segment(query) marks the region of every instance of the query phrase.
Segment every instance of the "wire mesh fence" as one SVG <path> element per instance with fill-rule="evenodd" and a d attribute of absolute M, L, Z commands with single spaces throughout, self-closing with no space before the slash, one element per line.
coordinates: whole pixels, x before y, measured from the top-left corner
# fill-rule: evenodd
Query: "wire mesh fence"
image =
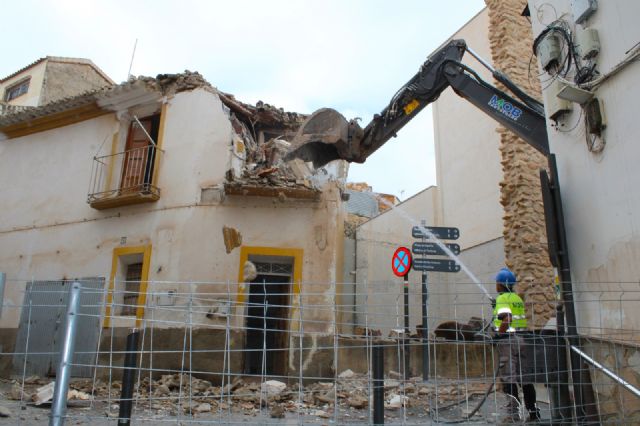
<path fill-rule="evenodd" d="M 640 354 L 633 310 L 640 298 L 638 283 L 574 283 L 574 298 L 578 320 L 577 335 L 568 335 L 561 302 L 545 300 L 553 309 L 536 309 L 535 304 L 526 304 L 530 323 L 547 325 L 537 330 L 496 333 L 491 300 L 468 283 L 456 283 L 455 292 L 438 293 L 436 282 L 430 287 L 428 309 L 421 311 L 421 300 L 409 299 L 409 328 L 405 327 L 405 300 L 396 283 L 293 283 L 284 273 L 250 283 L 179 282 L 109 283 L 97 278 L 80 279 L 74 327 L 69 327 L 72 281 L 7 281 L 2 308 L 1 405 L 10 411 L 9 424 L 47 424 L 56 413 L 55 380 L 66 370 L 71 382 L 56 396 L 65 395 L 67 408 L 57 412 L 60 423 L 127 424 L 220 424 L 347 424 L 518 423 L 539 417 L 543 423 L 632 424 L 640 420 Z M 64 347 L 70 333 L 76 338 L 70 363 L 65 364 Z M 531 317 L 543 311 L 545 322 Z"/>

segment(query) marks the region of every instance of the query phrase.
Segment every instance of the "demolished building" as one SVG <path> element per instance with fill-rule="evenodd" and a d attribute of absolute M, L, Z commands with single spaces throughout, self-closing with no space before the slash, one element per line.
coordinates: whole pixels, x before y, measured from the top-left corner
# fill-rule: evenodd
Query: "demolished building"
<path fill-rule="evenodd" d="M 66 294 L 71 280 L 80 279 L 86 291 L 83 297 L 87 318 L 79 344 L 80 364 L 92 364 L 98 348 L 121 348 L 130 327 L 152 328 L 158 350 L 166 351 L 153 358 L 154 369 L 178 370 L 184 367 L 173 352 L 197 349 L 204 352 L 190 360 L 191 370 L 221 371 L 224 345 L 240 348 L 266 340 L 268 360 L 251 351 L 231 360 L 230 371 L 250 373 L 264 362 L 269 374 L 286 374 L 302 365 L 289 340 L 303 323 L 305 333 L 333 334 L 333 309 L 300 309 L 301 305 L 331 306 L 341 297 L 334 284 L 342 270 L 343 217 L 342 191 L 347 165 L 312 172 L 303 161 L 283 162 L 289 139 L 305 117 L 262 103 L 247 105 L 210 85 L 200 74 L 187 71 L 181 74 L 132 78 L 124 83 L 89 91 L 32 108 L 0 116 L 0 180 L 14 183 L 1 189 L 5 207 L 0 215 L 0 264 L 8 279 L 0 324 L 3 353 L 23 353 L 22 357 L 3 356 L 0 365 L 3 376 L 19 365 L 27 367 L 27 374 L 51 375 L 55 369 L 54 360 L 62 324 L 49 320 L 64 313 L 64 297 L 51 304 L 51 294 Z M 252 285 L 243 269 L 248 260 L 258 268 L 253 281 L 279 283 L 270 287 Z M 328 369 L 332 366 L 313 362 L 313 351 L 305 353 L 304 368 Z M 247 307 L 269 303 L 287 306 L 269 313 Z M 91 369 L 74 367 L 73 376 L 87 376 Z M 185 323 L 191 324 L 188 347 L 184 346 Z M 25 360 L 23 348 L 29 342 L 29 351 L 40 353 Z M 277 331 L 266 336 L 262 330 L 267 323 Z M 120 366 L 119 358 L 105 361 Z"/>

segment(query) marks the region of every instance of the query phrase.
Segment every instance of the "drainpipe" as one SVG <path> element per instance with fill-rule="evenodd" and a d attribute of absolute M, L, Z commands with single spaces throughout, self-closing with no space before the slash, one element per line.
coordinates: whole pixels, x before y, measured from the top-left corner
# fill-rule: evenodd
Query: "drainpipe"
<path fill-rule="evenodd" d="M 558 268 L 561 287 L 561 294 L 565 312 L 567 336 L 570 345 L 577 348 L 581 348 L 581 340 L 578 334 L 571 278 L 571 272 L 566 231 L 560 192 L 558 174 L 555 155 L 551 154 L 547 157 L 551 176 L 547 175 L 546 171 L 541 170 L 541 185 L 543 189 L 543 199 L 545 207 L 545 216 L 549 246 L 549 252 L 552 264 Z M 575 351 L 569 350 L 572 379 L 576 402 L 576 416 L 579 423 L 584 424 L 599 424 L 599 417 L 588 366 Z"/>

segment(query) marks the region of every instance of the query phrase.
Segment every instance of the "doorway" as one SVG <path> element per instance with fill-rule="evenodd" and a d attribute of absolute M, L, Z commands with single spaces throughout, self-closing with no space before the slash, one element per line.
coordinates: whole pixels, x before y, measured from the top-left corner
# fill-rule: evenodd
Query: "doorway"
<path fill-rule="evenodd" d="M 148 191 L 152 180 L 155 155 L 155 146 L 149 139 L 148 134 L 155 141 L 157 141 L 160 121 L 160 115 L 157 114 L 152 116 L 140 119 L 139 124 L 135 121 L 130 124 L 125 148 L 120 189 L 121 192 L 127 192 Z"/>
<path fill-rule="evenodd" d="M 289 313 L 293 263 L 293 259 L 274 257 L 270 259 L 263 258 L 259 259 L 251 258 L 256 267 L 258 274 L 249 284 L 249 292 L 247 314 L 245 323 L 246 327 L 244 366 L 244 373 L 250 375 L 282 376 L 286 374 L 288 354 L 289 336 Z"/>

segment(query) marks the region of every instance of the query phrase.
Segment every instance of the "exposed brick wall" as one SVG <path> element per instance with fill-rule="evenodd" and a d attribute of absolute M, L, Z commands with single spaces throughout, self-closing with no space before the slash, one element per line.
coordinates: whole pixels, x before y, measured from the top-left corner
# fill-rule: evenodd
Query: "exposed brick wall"
<path fill-rule="evenodd" d="M 554 300 L 553 281 L 553 270 L 548 258 L 545 225 L 539 178 L 539 169 L 546 166 L 546 158 L 513 133 L 500 126 L 498 131 L 500 136 L 501 161 L 503 170 L 503 180 L 501 184 L 501 200 L 504 210 L 504 245 L 507 266 L 513 269 L 519 279 L 517 290 L 524 298 L 527 308 L 530 328 L 540 328 L 556 313 L 550 301 Z M 530 24 L 521 14 L 526 4 L 526 0 L 484 0 L 489 9 L 489 38 L 494 66 L 507 74 L 514 83 L 531 95 L 540 98 L 540 87 L 536 76 L 528 77 L 528 70 L 532 47 L 532 34 Z"/>

